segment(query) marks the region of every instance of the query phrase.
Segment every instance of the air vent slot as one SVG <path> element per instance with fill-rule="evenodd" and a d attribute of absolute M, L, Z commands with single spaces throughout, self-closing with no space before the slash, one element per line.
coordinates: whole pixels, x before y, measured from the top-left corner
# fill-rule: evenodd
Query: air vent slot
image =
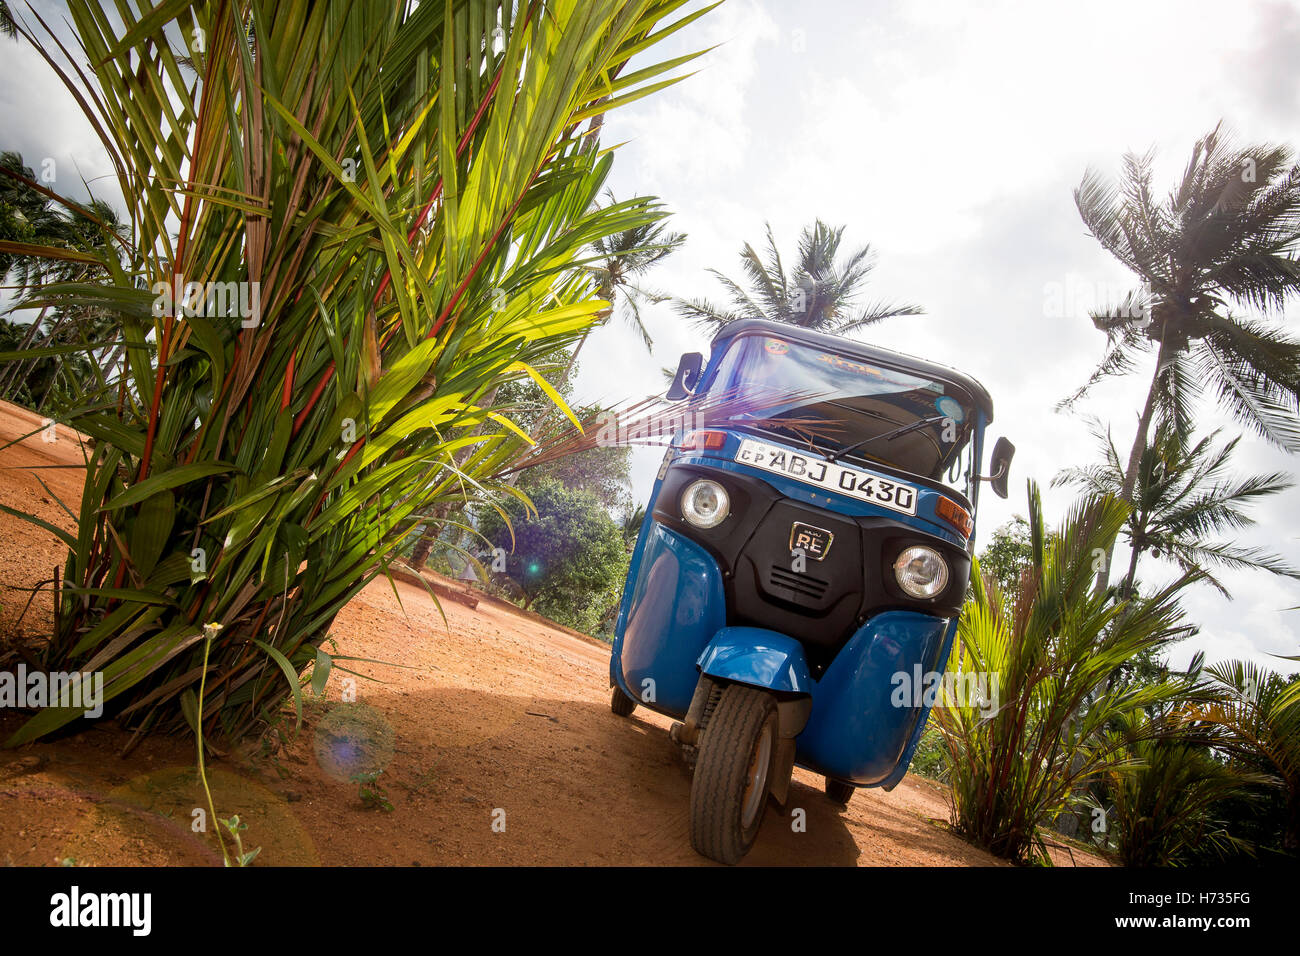
<path fill-rule="evenodd" d="M 829 586 L 829 582 L 816 578 L 804 573 L 798 573 L 774 564 L 770 569 L 769 578 L 771 585 L 791 591 L 798 597 L 819 601 L 823 598 Z"/>

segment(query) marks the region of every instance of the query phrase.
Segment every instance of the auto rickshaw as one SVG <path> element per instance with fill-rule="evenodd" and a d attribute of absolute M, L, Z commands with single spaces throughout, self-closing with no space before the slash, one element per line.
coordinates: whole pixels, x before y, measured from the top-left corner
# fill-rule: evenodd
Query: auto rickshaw
<path fill-rule="evenodd" d="M 929 699 L 896 694 L 899 674 L 918 678 L 945 669 L 968 583 L 979 485 L 985 481 L 1004 499 L 1013 447 L 1004 437 L 993 448 L 987 473 L 981 474 L 985 433 L 993 415 L 991 398 L 979 382 L 953 369 L 849 339 L 767 321 L 741 319 L 716 335 L 707 365 L 698 352 L 683 356 L 668 396 L 687 410 L 659 469 L 628 572 L 613 641 L 610 669 L 613 713 L 628 717 L 639 704 L 675 719 L 671 734 L 694 769 L 690 801 L 690 842 L 705 857 L 733 865 L 750 851 L 770 799 L 786 805 L 795 764 L 824 776 L 827 797 L 845 806 L 856 787 L 894 788 L 905 773 L 928 716 Z M 706 427 L 689 427 L 691 408 L 724 408 Z"/>

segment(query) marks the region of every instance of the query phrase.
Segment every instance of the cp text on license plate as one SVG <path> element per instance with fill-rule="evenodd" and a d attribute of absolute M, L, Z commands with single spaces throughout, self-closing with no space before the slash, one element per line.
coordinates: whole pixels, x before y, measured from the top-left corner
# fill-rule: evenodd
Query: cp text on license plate
<path fill-rule="evenodd" d="M 734 461 L 768 471 L 780 474 L 804 483 L 866 501 L 904 514 L 915 515 L 917 490 L 914 486 L 896 481 L 879 474 L 843 466 L 815 456 L 796 453 L 781 447 L 750 439 L 743 439 Z"/>

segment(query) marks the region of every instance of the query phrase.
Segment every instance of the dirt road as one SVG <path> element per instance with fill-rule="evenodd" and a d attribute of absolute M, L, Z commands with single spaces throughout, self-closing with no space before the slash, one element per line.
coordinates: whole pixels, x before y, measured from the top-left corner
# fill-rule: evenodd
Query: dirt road
<path fill-rule="evenodd" d="M 702 864 L 688 841 L 689 775 L 668 738 L 669 719 L 639 709 L 629 720 L 613 716 L 608 708 L 608 649 L 485 600 L 475 610 L 444 600 L 440 611 L 419 585 L 380 580 L 361 591 L 335 622 L 337 653 L 391 663 L 353 663 L 357 676 L 335 669 L 322 698 L 307 702 L 303 727 L 295 736 L 290 714 L 283 742 L 276 733 L 209 764 L 218 816 L 240 815 L 245 848 L 262 847 L 258 862 L 309 865 L 589 864 Z M 21 865 L 187 864 L 218 861 L 194 775 L 192 749 L 184 741 L 150 738 L 124 759 L 116 755 L 128 738 L 109 722 L 75 737 L 0 753 L 0 862 Z M 845 810 L 824 798 L 819 777 L 797 770 L 790 805 L 807 811 L 805 831 L 773 806 L 746 864 L 1002 865 L 941 828 L 949 812 L 942 789 L 910 774 L 894 792 L 859 791 Z M 0 503 L 71 530 L 73 522 L 58 501 L 76 512 L 81 476 L 77 469 L 47 467 L 80 462 L 75 436 L 61 431 L 50 444 L 37 435 L 0 453 Z M 30 590 L 61 563 L 61 548 L 51 534 L 0 514 L 0 633 L 40 635 L 51 627 L 51 602 L 42 591 L 18 621 Z M 0 407 L 0 445 L 41 425 L 39 418 Z M 0 713 L 0 738 L 17 726 L 16 715 Z M 379 770 L 372 784 L 355 778 Z M 1080 865 L 1099 862 L 1076 851 Z"/>

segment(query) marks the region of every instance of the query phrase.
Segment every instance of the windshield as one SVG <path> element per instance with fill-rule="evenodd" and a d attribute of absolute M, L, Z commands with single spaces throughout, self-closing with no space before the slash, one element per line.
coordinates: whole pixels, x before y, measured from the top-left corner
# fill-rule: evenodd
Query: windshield
<path fill-rule="evenodd" d="M 779 436 L 783 440 L 850 461 L 885 464 L 969 492 L 973 472 L 972 449 L 976 416 L 971 399 L 956 385 L 767 335 L 741 335 L 730 344 L 706 390 L 710 397 L 732 396 L 744 410 L 727 416 L 731 424 Z"/>

